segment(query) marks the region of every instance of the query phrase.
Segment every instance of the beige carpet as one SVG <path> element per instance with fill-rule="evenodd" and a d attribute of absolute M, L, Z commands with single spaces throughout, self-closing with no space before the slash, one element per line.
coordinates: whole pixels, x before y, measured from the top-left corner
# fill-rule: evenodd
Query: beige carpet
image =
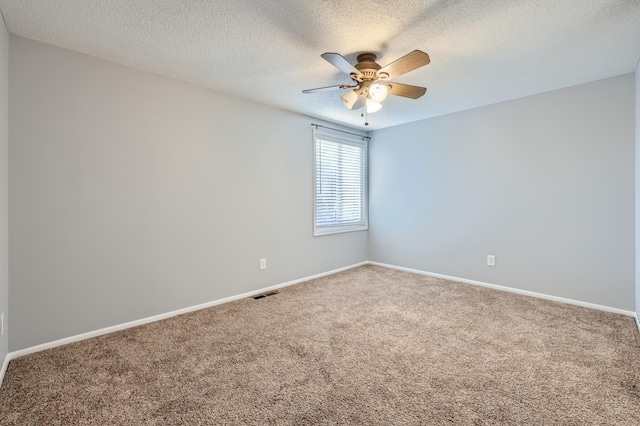
<path fill-rule="evenodd" d="M 21 425 L 254 424 L 302 425 L 313 424 L 401 425 L 428 424 L 586 425 L 591 424 L 640 425 L 640 337 L 633 318 L 371 266 L 366 266 L 283 289 L 278 294 L 258 300 L 246 299 L 23 357 L 10 363 L 0 395 L 0 423 Z"/>

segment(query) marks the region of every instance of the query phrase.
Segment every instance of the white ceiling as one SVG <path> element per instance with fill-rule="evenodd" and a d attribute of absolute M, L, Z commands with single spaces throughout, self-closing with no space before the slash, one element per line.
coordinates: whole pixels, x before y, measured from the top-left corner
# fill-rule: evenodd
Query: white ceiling
<path fill-rule="evenodd" d="M 0 7 L 10 32 L 28 38 L 71 49 L 122 64 L 174 78 L 263 103 L 364 129 L 360 112 L 347 110 L 339 100 L 340 92 L 302 94 L 303 89 L 350 83 L 350 79 L 320 57 L 323 52 L 338 52 L 354 63 L 358 52 L 371 51 L 379 54 L 378 61 L 382 66 L 417 48 L 430 54 L 432 64 L 397 78 L 398 82 L 428 87 L 427 95 L 417 100 L 389 96 L 382 111 L 369 116 L 370 129 L 377 129 L 583 83 L 634 71 L 640 55 L 640 0 L 372 0 L 360 2 L 341 0 L 234 0 L 0 0 Z"/>

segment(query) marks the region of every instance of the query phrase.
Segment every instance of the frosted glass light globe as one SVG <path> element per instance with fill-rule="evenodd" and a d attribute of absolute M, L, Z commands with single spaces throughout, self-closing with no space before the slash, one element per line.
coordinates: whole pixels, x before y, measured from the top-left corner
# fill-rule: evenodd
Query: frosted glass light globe
<path fill-rule="evenodd" d="M 374 101 L 370 99 L 367 99 L 366 103 L 366 107 L 367 113 L 374 113 L 378 111 L 382 108 L 382 104 L 378 102 Z"/>
<path fill-rule="evenodd" d="M 341 101 L 342 99 L 344 105 L 349 109 L 352 109 L 355 103 L 358 99 L 358 95 L 355 90 L 354 91 L 350 91 L 345 94 L 341 97 Z"/>
<path fill-rule="evenodd" d="M 388 89 L 386 85 L 382 84 L 372 84 L 369 89 L 369 96 L 371 100 L 377 102 L 381 102 L 385 100 L 388 94 Z"/>

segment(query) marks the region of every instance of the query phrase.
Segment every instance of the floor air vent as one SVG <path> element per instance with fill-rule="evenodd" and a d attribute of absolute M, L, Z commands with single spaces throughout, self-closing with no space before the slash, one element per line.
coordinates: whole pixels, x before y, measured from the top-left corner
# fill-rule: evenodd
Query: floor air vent
<path fill-rule="evenodd" d="M 253 295 L 253 299 L 257 300 L 260 299 L 277 294 L 278 294 L 278 291 L 272 291 L 268 292 L 254 296 Z"/>

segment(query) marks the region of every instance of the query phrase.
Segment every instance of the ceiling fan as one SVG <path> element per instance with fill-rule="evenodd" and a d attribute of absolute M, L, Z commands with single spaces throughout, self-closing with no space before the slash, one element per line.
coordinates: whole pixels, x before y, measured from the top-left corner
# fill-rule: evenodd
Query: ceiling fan
<path fill-rule="evenodd" d="M 303 90 L 303 93 L 313 93 L 343 89 L 352 89 L 340 98 L 348 109 L 358 109 L 366 107 L 366 113 L 374 113 L 382 108 L 382 102 L 388 94 L 416 99 L 424 95 L 427 89 L 422 87 L 388 81 L 430 63 L 429 55 L 419 50 L 415 50 L 410 53 L 383 67 L 376 63 L 376 54 L 367 52 L 357 55 L 357 64 L 353 65 L 338 53 L 325 52 L 320 56 L 340 70 L 349 75 L 355 84 L 351 85 L 346 84 Z"/>

